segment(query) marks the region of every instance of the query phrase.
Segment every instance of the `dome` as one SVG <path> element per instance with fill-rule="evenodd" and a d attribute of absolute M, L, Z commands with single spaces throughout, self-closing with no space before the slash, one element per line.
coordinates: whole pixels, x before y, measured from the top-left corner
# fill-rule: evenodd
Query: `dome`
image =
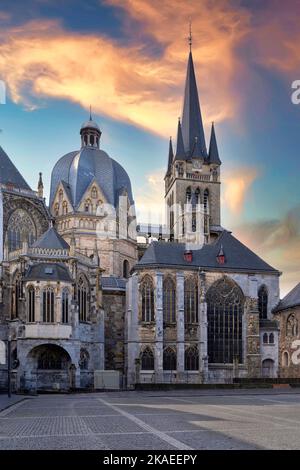
<path fill-rule="evenodd" d="M 96 147 L 85 146 L 79 151 L 71 152 L 63 156 L 56 164 L 53 169 L 51 177 L 50 202 L 51 209 L 58 185 L 62 182 L 70 198 L 75 210 L 79 205 L 86 191 L 92 182 L 95 181 L 101 189 L 108 203 L 116 207 L 118 203 L 118 196 L 126 189 L 131 204 L 133 204 L 133 200 L 130 179 L 123 167 L 114 160 L 104 151 Z"/>
<path fill-rule="evenodd" d="M 94 129 L 98 131 L 99 132 L 101 132 L 99 127 L 97 123 L 91 119 L 89 119 L 89 120 L 83 123 L 81 127 L 80 132 L 84 130 L 85 129 Z"/>

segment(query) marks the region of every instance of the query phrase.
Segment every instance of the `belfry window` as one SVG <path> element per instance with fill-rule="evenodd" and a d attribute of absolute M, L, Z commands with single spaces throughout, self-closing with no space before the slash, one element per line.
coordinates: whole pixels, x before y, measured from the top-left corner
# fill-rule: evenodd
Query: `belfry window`
<path fill-rule="evenodd" d="M 175 323 L 176 321 L 176 290 L 175 285 L 172 279 L 168 278 L 164 280 L 163 285 L 163 314 L 164 322 L 167 323 Z"/>
<path fill-rule="evenodd" d="M 187 203 L 191 202 L 192 192 L 191 194 L 191 189 L 189 186 L 186 191 L 186 201 Z"/>
<path fill-rule="evenodd" d="M 213 284 L 209 289 L 206 296 L 207 308 L 208 332 L 208 355 L 209 363 L 232 363 L 236 360 L 241 364 L 243 361 L 243 321 L 244 297 L 240 288 L 235 282 L 228 278 L 224 277 Z"/>
<path fill-rule="evenodd" d="M 185 323 L 188 324 L 194 323 L 198 323 L 198 289 L 197 282 L 192 279 L 186 279 L 184 286 L 184 305 Z"/>
<path fill-rule="evenodd" d="M 209 191 L 206 189 L 204 192 L 203 199 L 204 211 L 207 215 L 209 212 Z"/>
<path fill-rule="evenodd" d="M 48 323 L 54 323 L 54 292 L 52 288 L 48 288 L 43 291 L 42 296 L 42 314 L 43 322 Z"/>
<path fill-rule="evenodd" d="M 154 320 L 154 289 L 152 280 L 150 277 L 146 276 L 143 281 L 141 285 L 141 292 L 142 314 L 142 322 L 147 322 L 145 323 L 153 322 Z"/>

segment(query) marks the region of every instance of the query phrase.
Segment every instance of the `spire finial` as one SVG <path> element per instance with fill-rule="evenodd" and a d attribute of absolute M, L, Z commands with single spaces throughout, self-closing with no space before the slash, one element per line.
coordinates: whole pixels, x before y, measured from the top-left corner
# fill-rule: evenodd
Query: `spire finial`
<path fill-rule="evenodd" d="M 92 120 L 92 116 L 91 105 L 90 106 L 90 119 L 89 117 L 90 121 Z"/>
<path fill-rule="evenodd" d="M 191 53 L 192 45 L 192 22 L 190 19 L 189 24 L 189 33 L 188 42 L 190 50 Z"/>

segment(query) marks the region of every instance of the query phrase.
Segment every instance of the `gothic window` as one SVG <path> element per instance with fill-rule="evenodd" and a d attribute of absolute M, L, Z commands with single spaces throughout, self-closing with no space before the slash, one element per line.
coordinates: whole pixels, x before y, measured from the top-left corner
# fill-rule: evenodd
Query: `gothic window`
<path fill-rule="evenodd" d="M 168 278 L 164 280 L 163 285 L 163 314 L 164 322 L 167 323 L 175 323 L 176 321 L 176 290 L 175 285 L 172 279 Z"/>
<path fill-rule="evenodd" d="M 283 367 L 288 367 L 289 365 L 289 353 L 286 351 L 285 351 L 282 356 L 282 363 Z"/>
<path fill-rule="evenodd" d="M 287 320 L 286 328 L 287 336 L 291 336 L 294 337 L 298 336 L 298 322 L 294 314 L 290 314 Z"/>
<path fill-rule="evenodd" d="M 195 191 L 195 203 L 196 205 L 200 204 L 200 190 L 198 187 Z"/>
<path fill-rule="evenodd" d="M 268 344 L 268 335 L 269 334 L 265 333 L 263 335 L 263 342 L 264 344 Z"/>
<path fill-rule="evenodd" d="M 61 189 L 60 188 L 58 196 L 59 200 L 59 202 L 62 202 L 63 196 L 63 190 Z"/>
<path fill-rule="evenodd" d="M 80 276 L 79 281 L 78 279 L 77 294 L 79 313 L 79 321 L 82 322 L 86 322 L 88 319 L 88 284 L 86 280 L 83 276 Z"/>
<path fill-rule="evenodd" d="M 154 321 L 154 290 L 153 283 L 151 278 L 147 276 L 142 282 L 141 286 L 142 308 L 142 322 L 150 322 Z"/>
<path fill-rule="evenodd" d="M 152 350 L 148 347 L 146 347 L 143 351 L 141 355 L 141 370 L 154 370 L 154 355 Z"/>
<path fill-rule="evenodd" d="M 185 358 L 184 356 L 185 364 L 185 370 L 190 371 L 194 371 L 199 370 L 199 355 L 198 348 L 196 347 L 190 347 L 185 350 Z"/>
<path fill-rule="evenodd" d="M 81 370 L 86 370 L 88 369 L 89 361 L 89 354 L 85 349 L 81 349 L 80 352 L 80 356 L 79 365 Z"/>
<path fill-rule="evenodd" d="M 191 196 L 192 198 L 191 189 L 189 186 L 186 191 L 186 201 L 187 203 L 191 202 Z"/>
<path fill-rule="evenodd" d="M 192 232 L 196 232 L 197 225 L 196 220 L 196 216 L 194 213 L 192 216 Z"/>
<path fill-rule="evenodd" d="M 35 322 L 35 290 L 33 286 L 30 286 L 28 289 L 28 322 Z"/>
<path fill-rule="evenodd" d="M 63 204 L 63 215 L 69 214 L 68 213 L 68 206 L 67 201 L 64 201 Z"/>
<path fill-rule="evenodd" d="M 90 212 L 91 201 L 89 199 L 85 201 L 84 208 L 85 212 Z"/>
<path fill-rule="evenodd" d="M 62 292 L 62 323 L 69 323 L 69 293 L 68 289 L 64 289 Z"/>
<path fill-rule="evenodd" d="M 55 309 L 54 304 L 55 300 L 54 291 L 52 288 L 46 288 L 42 293 L 42 314 L 43 322 L 48 323 L 54 323 L 54 313 Z"/>
<path fill-rule="evenodd" d="M 188 324 L 194 323 L 198 323 L 198 288 L 197 283 L 194 279 L 190 278 L 185 280 L 184 287 L 184 305 L 185 323 Z"/>
<path fill-rule="evenodd" d="M 174 349 L 170 347 L 168 347 L 164 350 L 163 355 L 163 368 L 164 370 L 173 371 L 177 370 L 177 358 L 176 353 Z"/>
<path fill-rule="evenodd" d="M 91 196 L 94 200 L 95 199 L 99 196 L 98 195 L 96 187 L 93 187 L 91 192 Z"/>
<path fill-rule="evenodd" d="M 268 303 L 268 292 L 266 286 L 263 285 L 259 288 L 258 293 L 258 305 L 259 315 L 260 319 L 267 319 Z"/>
<path fill-rule="evenodd" d="M 241 364 L 243 361 L 243 336 L 242 329 L 243 321 L 244 297 L 241 290 L 235 282 L 228 278 L 224 277 L 213 284 L 208 291 L 206 296 L 207 306 L 208 334 L 208 351 L 209 363 L 233 363 L 235 359 Z"/>
<path fill-rule="evenodd" d="M 34 222 L 30 216 L 25 210 L 21 209 L 16 209 L 12 214 L 9 219 L 8 224 L 7 234 L 8 238 L 8 245 L 9 251 L 14 251 L 22 247 L 22 242 L 26 242 L 30 245 L 35 241 L 36 237 L 36 230 Z"/>
<path fill-rule="evenodd" d="M 58 217 L 59 215 L 59 205 L 60 204 L 56 203 L 54 209 L 55 216 Z"/>
<path fill-rule="evenodd" d="M 126 260 L 124 260 L 123 263 L 123 278 L 127 278 L 126 279 L 129 277 L 129 273 L 130 269 L 129 266 L 129 262 Z"/>
<path fill-rule="evenodd" d="M 12 318 L 18 318 L 19 316 L 21 304 L 22 294 L 22 283 L 21 276 L 22 275 L 18 274 L 15 277 L 14 285 L 13 285 L 12 306 Z"/>
<path fill-rule="evenodd" d="M 207 188 L 204 192 L 203 198 L 204 212 L 208 214 L 209 212 L 209 192 Z"/>
<path fill-rule="evenodd" d="M 274 344 L 274 333 L 270 333 L 269 338 L 269 344 Z"/>

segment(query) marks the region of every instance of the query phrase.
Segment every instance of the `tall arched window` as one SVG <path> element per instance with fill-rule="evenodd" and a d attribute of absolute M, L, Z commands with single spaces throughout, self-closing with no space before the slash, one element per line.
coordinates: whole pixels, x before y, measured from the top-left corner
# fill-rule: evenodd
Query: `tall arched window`
<path fill-rule="evenodd" d="M 154 321 L 154 289 L 152 279 L 148 276 L 146 276 L 143 280 L 141 286 L 142 308 L 142 321 L 145 322 L 150 322 Z"/>
<path fill-rule="evenodd" d="M 196 206 L 198 203 L 199 205 L 201 201 L 200 200 L 200 190 L 198 187 L 195 191 L 195 202 Z"/>
<path fill-rule="evenodd" d="M 177 358 L 176 353 L 174 349 L 170 347 L 168 347 L 164 350 L 163 355 L 163 369 L 166 370 L 173 371 L 177 370 Z"/>
<path fill-rule="evenodd" d="M 22 243 L 26 241 L 30 246 L 36 238 L 37 231 L 36 230 L 35 224 L 29 213 L 22 209 L 16 209 L 11 215 L 8 222 L 7 234 L 8 240 L 8 245 L 9 251 L 14 251 L 22 247 Z"/>
<path fill-rule="evenodd" d="M 64 201 L 63 204 L 63 215 L 69 214 L 68 213 L 68 206 L 67 201 Z"/>
<path fill-rule="evenodd" d="M 237 284 L 227 277 L 223 278 L 215 282 L 209 289 L 206 296 L 207 306 L 208 332 L 208 358 L 210 363 L 228 363 L 232 364 L 234 360 L 238 360 L 239 364 L 243 362 L 243 340 L 242 323 L 244 304 L 244 297 L 241 290 Z"/>
<path fill-rule="evenodd" d="M 94 200 L 95 199 L 99 196 L 98 195 L 96 187 L 93 187 L 91 192 L 91 196 Z"/>
<path fill-rule="evenodd" d="M 27 295 L 28 301 L 28 315 L 27 313 L 28 322 L 35 322 L 35 290 L 33 286 L 30 286 L 28 289 L 28 297 Z"/>
<path fill-rule="evenodd" d="M 295 337 L 298 336 L 298 321 L 293 313 L 288 316 L 286 326 L 286 332 L 287 336 Z"/>
<path fill-rule="evenodd" d="M 129 264 L 128 260 L 124 260 L 123 263 L 123 278 L 127 279 L 129 276 Z"/>
<path fill-rule="evenodd" d="M 187 203 L 191 202 L 192 192 L 191 194 L 191 189 L 189 186 L 186 191 L 186 201 Z"/>
<path fill-rule="evenodd" d="M 19 316 L 21 304 L 21 300 L 23 295 L 22 292 L 22 281 L 21 274 L 17 273 L 15 277 L 15 280 L 13 284 L 12 294 L 11 301 L 11 312 L 12 318 L 18 318 Z"/>
<path fill-rule="evenodd" d="M 188 324 L 194 323 L 198 323 L 198 286 L 196 280 L 192 279 L 193 278 L 189 278 L 185 280 L 184 287 L 184 303 L 185 323 Z"/>
<path fill-rule="evenodd" d="M 152 350 L 148 347 L 146 347 L 143 351 L 141 355 L 141 370 L 154 370 L 154 355 Z"/>
<path fill-rule="evenodd" d="M 86 322 L 88 319 L 88 291 L 89 293 L 88 283 L 84 276 L 80 276 L 77 285 L 77 297 L 79 312 L 79 321 L 82 322 Z"/>
<path fill-rule="evenodd" d="M 165 323 L 175 323 L 176 321 L 176 291 L 175 284 L 172 279 L 168 278 L 164 280 L 163 285 L 163 318 Z"/>
<path fill-rule="evenodd" d="M 62 305 L 61 303 L 62 309 L 62 323 L 69 323 L 69 293 L 68 289 L 64 289 L 62 292 Z"/>
<path fill-rule="evenodd" d="M 268 344 L 268 335 L 269 334 L 265 333 L 263 335 L 263 342 L 264 344 Z"/>
<path fill-rule="evenodd" d="M 260 319 L 267 319 L 268 307 L 268 292 L 266 286 L 263 285 L 259 288 L 258 293 L 258 305 L 259 315 Z"/>
<path fill-rule="evenodd" d="M 274 344 L 274 333 L 270 333 L 269 338 L 269 344 Z"/>
<path fill-rule="evenodd" d="M 288 367 L 289 365 L 289 354 L 286 350 L 284 353 L 283 351 L 282 359 L 282 363 L 283 367 Z"/>
<path fill-rule="evenodd" d="M 42 314 L 43 322 L 48 323 L 53 323 L 54 321 L 54 310 L 55 312 L 54 303 L 55 299 L 54 294 L 54 290 L 51 288 L 45 288 L 47 289 L 43 290 L 42 297 Z"/>
<path fill-rule="evenodd" d="M 204 208 L 204 212 L 208 214 L 209 212 L 209 193 L 208 189 L 205 189 L 203 196 L 203 202 Z"/>
<path fill-rule="evenodd" d="M 194 371 L 199 370 L 199 354 L 198 349 L 195 345 L 195 347 L 190 347 L 185 350 L 185 370 L 190 371 Z"/>

